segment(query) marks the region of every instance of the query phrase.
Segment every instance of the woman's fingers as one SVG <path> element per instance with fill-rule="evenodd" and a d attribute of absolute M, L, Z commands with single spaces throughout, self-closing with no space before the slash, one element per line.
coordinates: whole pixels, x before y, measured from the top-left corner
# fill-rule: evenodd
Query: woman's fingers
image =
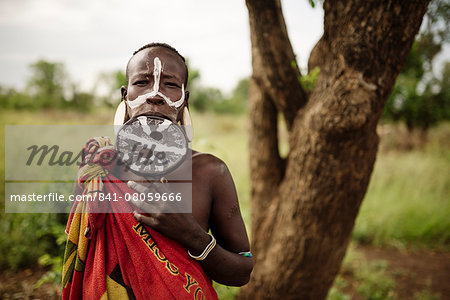
<path fill-rule="evenodd" d="M 134 181 L 128 181 L 127 186 L 139 193 L 146 193 L 149 188 L 146 186 L 142 184 L 138 183 Z"/>
<path fill-rule="evenodd" d="M 158 226 L 159 222 L 157 218 L 150 216 L 145 216 L 135 211 L 134 212 L 134 216 L 136 220 L 140 222 L 153 228 L 155 228 Z"/>
<path fill-rule="evenodd" d="M 163 193 L 168 193 L 172 192 L 166 179 L 165 181 L 161 180 L 161 182 L 155 183 L 148 185 L 141 184 L 137 182 L 133 181 L 128 181 L 127 186 L 139 193 L 146 193 L 151 192 L 152 188 L 158 192 Z"/>
<path fill-rule="evenodd" d="M 128 181 L 127 185 L 137 193 L 131 198 L 134 205 L 142 211 L 146 213 L 168 213 L 185 212 L 184 207 L 175 196 L 178 195 L 170 188 L 170 184 L 164 178 L 159 182 L 143 184 L 133 181 Z"/>

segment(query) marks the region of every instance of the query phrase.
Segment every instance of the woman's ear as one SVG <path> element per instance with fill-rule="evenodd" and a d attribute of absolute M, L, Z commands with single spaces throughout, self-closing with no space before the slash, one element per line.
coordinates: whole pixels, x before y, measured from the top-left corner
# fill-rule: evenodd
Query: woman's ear
<path fill-rule="evenodd" d="M 127 99 L 127 86 L 122 86 L 120 90 L 121 91 L 122 101 L 126 101 Z"/>
<path fill-rule="evenodd" d="M 189 142 L 191 142 L 193 137 L 193 133 L 192 122 L 190 114 L 187 103 L 186 101 L 184 107 L 183 105 L 181 121 L 180 123 L 185 127 L 183 127 L 186 134 L 186 136 Z"/>
<path fill-rule="evenodd" d="M 188 102 L 190 93 L 188 92 L 190 91 L 185 91 L 185 97 L 183 105 L 180 108 L 180 110 L 177 115 L 177 123 L 181 123 L 179 124 L 183 125 L 183 117 L 184 107 L 185 107 L 189 108 L 189 104 Z"/>
<path fill-rule="evenodd" d="M 185 101 L 184 103 L 180 108 L 177 114 L 177 123 L 180 123 L 178 124 L 183 125 L 183 111 L 185 106 L 187 105 Z"/>
<path fill-rule="evenodd" d="M 125 108 L 124 123 L 130 119 L 129 110 L 129 109 L 128 105 L 126 101 L 127 101 L 127 86 L 121 86 L 121 90 L 120 88 L 122 99 L 123 104 L 124 102 Z"/>

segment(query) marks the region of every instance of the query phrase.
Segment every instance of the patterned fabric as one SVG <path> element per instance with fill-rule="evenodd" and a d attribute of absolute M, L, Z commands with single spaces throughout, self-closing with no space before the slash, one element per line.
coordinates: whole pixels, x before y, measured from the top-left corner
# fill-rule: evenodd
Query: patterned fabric
<path fill-rule="evenodd" d="M 182 246 L 135 220 L 132 213 L 134 209 L 128 201 L 122 200 L 115 202 L 102 202 L 98 201 L 76 202 L 72 208 L 66 230 L 68 236 L 63 263 L 63 299 L 213 299 L 217 299 L 217 295 L 212 286 L 211 281 L 198 263 L 189 257 L 186 250 Z M 83 151 L 86 155 L 78 173 L 78 183 L 83 189 L 83 195 L 92 195 L 96 200 L 100 193 L 113 194 L 118 198 L 134 191 L 111 174 L 115 153 L 109 139 L 101 137 L 89 140 Z M 91 213 L 99 205 L 109 205 L 105 208 L 112 213 Z M 131 213 L 114 213 L 118 211 L 128 211 Z"/>

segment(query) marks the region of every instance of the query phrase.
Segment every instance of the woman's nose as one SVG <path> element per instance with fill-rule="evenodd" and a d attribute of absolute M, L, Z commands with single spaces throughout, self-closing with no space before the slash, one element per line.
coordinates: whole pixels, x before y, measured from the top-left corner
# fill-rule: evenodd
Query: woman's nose
<path fill-rule="evenodd" d="M 156 96 L 151 96 L 146 99 L 146 101 L 149 105 L 150 104 L 160 105 L 164 103 L 164 99 L 161 98 Z"/>

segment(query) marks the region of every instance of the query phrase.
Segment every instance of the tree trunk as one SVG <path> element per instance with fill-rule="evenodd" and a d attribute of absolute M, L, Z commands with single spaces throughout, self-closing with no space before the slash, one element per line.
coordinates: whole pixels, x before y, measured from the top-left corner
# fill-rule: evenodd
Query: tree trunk
<path fill-rule="evenodd" d="M 378 1 L 351 0 L 341 1 L 325 1 L 324 34 L 312 52 L 309 66 L 320 66 L 320 73 L 313 92 L 308 98 L 298 81 L 300 75 L 286 29 L 279 0 L 247 0 L 252 44 L 253 72 L 249 94 L 251 183 L 252 187 L 252 249 L 255 265 L 250 283 L 241 289 L 239 299 L 324 299 L 339 269 L 346 250 L 357 213 L 367 188 L 375 160 L 378 144 L 376 126 L 388 96 L 408 53 L 427 7 L 428 1 L 405 0 L 401 1 L 382 0 Z M 289 153 L 285 160 L 278 153 L 277 119 L 279 112 L 284 117 L 289 133 Z"/>

